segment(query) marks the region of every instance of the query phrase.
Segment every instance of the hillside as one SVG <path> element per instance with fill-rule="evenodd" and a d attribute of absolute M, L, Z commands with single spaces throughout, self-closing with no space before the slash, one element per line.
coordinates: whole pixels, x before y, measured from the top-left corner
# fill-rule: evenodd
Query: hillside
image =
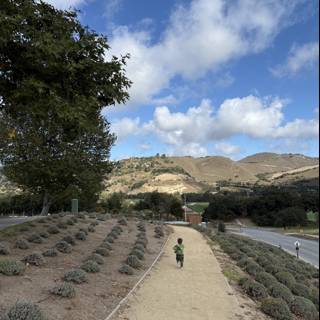
<path fill-rule="evenodd" d="M 216 156 L 199 158 L 187 157 L 163 157 L 133 158 L 120 161 L 117 168 L 110 177 L 106 185 L 106 190 L 104 194 L 116 191 L 120 191 L 133 194 L 154 191 L 174 193 L 193 192 L 200 192 L 208 190 L 215 190 L 216 186 L 232 184 L 241 185 L 251 185 L 255 183 L 264 184 L 275 184 L 296 182 L 300 180 L 318 178 L 319 176 L 319 159 L 297 154 L 288 154 L 260 153 L 245 158 L 239 161 L 234 161 L 228 158 Z"/>
<path fill-rule="evenodd" d="M 251 185 L 256 183 L 263 184 L 283 184 L 296 182 L 302 180 L 319 179 L 319 159 L 307 157 L 303 155 L 289 154 L 259 153 L 245 158 L 239 161 L 234 161 L 228 158 L 219 156 L 211 156 L 199 158 L 187 157 L 156 157 L 132 158 L 119 161 L 116 167 L 108 179 L 106 179 L 105 190 L 102 194 L 104 198 L 108 193 L 121 191 L 126 193 L 133 194 L 156 191 L 163 192 L 174 193 L 214 191 L 217 186 L 224 186 L 230 190 L 234 190 L 234 186 Z M 9 194 L 13 194 L 20 191 L 2 175 L 0 169 L 0 197 Z"/>

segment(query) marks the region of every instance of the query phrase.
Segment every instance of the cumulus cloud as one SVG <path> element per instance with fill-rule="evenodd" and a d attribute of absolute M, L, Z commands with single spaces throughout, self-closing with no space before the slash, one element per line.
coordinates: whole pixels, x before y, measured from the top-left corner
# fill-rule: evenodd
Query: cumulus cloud
<path fill-rule="evenodd" d="M 113 132 L 117 137 L 117 141 L 121 141 L 129 136 L 136 135 L 140 133 L 141 128 L 139 127 L 140 123 L 140 119 L 138 118 L 133 119 L 126 117 L 124 118 L 115 120 L 111 125 L 111 132 Z"/>
<path fill-rule="evenodd" d="M 207 145 L 215 142 L 215 149 L 225 155 L 234 155 L 240 152 L 238 147 L 222 141 L 237 135 L 241 135 L 256 139 L 313 139 L 319 137 L 319 121 L 317 118 L 313 119 L 296 119 L 289 122 L 285 122 L 283 109 L 289 101 L 275 97 L 266 97 L 262 98 L 251 95 L 248 96 L 240 98 L 226 99 L 216 110 L 209 99 L 202 100 L 199 106 L 191 107 L 185 112 L 173 112 L 166 106 L 156 107 L 154 112 L 153 119 L 146 123 L 140 123 L 139 119 L 130 120 L 129 118 L 125 118 L 119 121 L 114 125 L 121 134 L 121 138 L 126 134 L 138 133 L 143 134 L 154 134 L 164 143 L 169 146 L 171 154 L 175 154 L 186 155 L 184 154 L 203 156 L 208 154 Z M 119 127 L 124 126 L 124 131 Z"/>
<path fill-rule="evenodd" d="M 150 150 L 151 149 L 151 145 L 147 143 L 141 143 L 139 146 L 140 149 L 144 151 Z"/>
<path fill-rule="evenodd" d="M 215 148 L 216 152 L 217 152 L 222 155 L 229 156 L 233 156 L 239 154 L 241 150 L 239 146 L 233 145 L 229 143 L 221 142 L 216 144 L 215 143 Z"/>
<path fill-rule="evenodd" d="M 82 4 L 86 2 L 86 0 L 46 0 L 44 1 L 54 6 L 59 9 L 68 9 L 77 7 Z"/>
<path fill-rule="evenodd" d="M 309 69 L 316 65 L 319 60 L 319 42 L 311 42 L 301 45 L 302 46 L 295 45 L 292 47 L 288 55 L 288 57 L 285 63 L 277 66 L 271 69 L 272 74 L 276 77 L 294 76 L 302 70 Z"/>
<path fill-rule="evenodd" d="M 233 60 L 249 54 L 257 53 L 263 50 L 271 44 L 273 39 L 288 22 L 297 5 L 301 1 L 271 0 L 267 1 L 261 0 L 234 1 L 220 0 L 192 0 L 190 4 L 177 6 L 172 13 L 168 24 L 158 42 L 153 40 L 151 33 L 146 29 L 138 30 L 130 30 L 126 25 L 115 28 L 111 42 L 112 54 L 118 55 L 130 53 L 131 58 L 127 66 L 127 74 L 134 83 L 130 91 L 132 103 L 147 103 L 164 89 L 168 88 L 172 79 L 178 76 L 188 80 L 195 80 L 203 77 L 209 72 L 217 71 L 223 65 Z"/>

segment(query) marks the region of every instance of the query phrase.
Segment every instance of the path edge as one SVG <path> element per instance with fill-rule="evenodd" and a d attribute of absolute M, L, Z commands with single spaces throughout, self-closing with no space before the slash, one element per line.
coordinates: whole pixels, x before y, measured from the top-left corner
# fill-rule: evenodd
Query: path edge
<path fill-rule="evenodd" d="M 120 307 L 127 302 L 127 301 L 131 296 L 137 289 L 139 286 L 145 279 L 147 275 L 149 275 L 152 270 L 162 255 L 167 244 L 171 236 L 171 234 L 170 233 L 166 240 L 162 246 L 160 251 L 158 255 L 155 259 L 154 261 L 148 269 L 142 276 L 132 289 L 129 292 L 118 304 L 104 320 L 111 320 L 116 313 L 118 310 L 119 312 Z"/>

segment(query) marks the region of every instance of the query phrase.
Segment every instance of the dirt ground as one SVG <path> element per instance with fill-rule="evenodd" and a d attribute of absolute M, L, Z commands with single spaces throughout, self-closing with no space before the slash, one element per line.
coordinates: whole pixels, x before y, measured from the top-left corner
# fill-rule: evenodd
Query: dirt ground
<path fill-rule="evenodd" d="M 229 286 L 213 253 L 210 247 L 202 235 L 193 229 L 184 227 L 173 227 L 174 231 L 171 235 L 162 257 L 151 274 L 137 292 L 129 299 L 127 304 L 115 318 L 118 320 L 164 320 L 211 320 L 215 319 L 220 320 L 245 320 L 242 310 L 233 289 Z M 185 269 L 179 269 L 176 264 L 172 249 L 178 237 L 183 237 L 185 245 Z"/>
<path fill-rule="evenodd" d="M 105 262 L 101 267 L 101 272 L 96 274 L 88 274 L 88 283 L 76 285 L 76 297 L 72 299 L 64 299 L 53 296 L 48 293 L 49 289 L 59 283 L 67 270 L 79 267 L 84 259 L 96 248 L 101 244 L 106 235 L 117 222 L 113 219 L 100 223 L 96 228 L 96 232 L 89 234 L 86 241 L 78 241 L 70 254 L 59 253 L 57 257 L 47 257 L 45 265 L 40 267 L 28 266 L 26 272 L 23 276 L 11 277 L 0 275 L 0 311 L 9 308 L 16 300 L 26 300 L 38 304 L 49 320 L 103 320 L 113 309 L 116 304 L 122 299 L 138 280 L 143 272 L 149 267 L 160 250 L 164 239 L 154 239 L 154 226 L 147 224 L 147 234 L 149 242 L 145 258 L 143 269 L 135 272 L 134 276 L 121 275 L 118 271 L 131 250 L 137 234 L 136 221 L 130 221 L 128 226 L 122 227 L 124 231 L 112 246 L 111 256 L 104 258 Z M 53 247 L 56 242 L 60 240 L 66 235 L 74 234 L 81 227 L 89 226 L 85 223 L 79 223 L 56 235 L 52 235 L 42 244 L 31 244 L 31 248 L 27 250 L 14 249 L 11 239 L 11 254 L 7 257 L 20 260 L 27 255 L 35 251 L 42 252 L 46 249 Z M 46 230 L 40 223 L 36 223 L 36 229 Z"/>

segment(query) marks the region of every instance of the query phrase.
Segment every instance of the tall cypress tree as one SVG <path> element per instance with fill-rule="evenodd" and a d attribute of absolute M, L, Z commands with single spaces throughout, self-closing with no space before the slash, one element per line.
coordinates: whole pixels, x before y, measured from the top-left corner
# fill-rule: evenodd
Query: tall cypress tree
<path fill-rule="evenodd" d="M 45 3 L 32 0 L 2 0 L 0 6 L 0 160 L 3 165 L 4 174 L 12 181 L 29 191 L 43 196 L 43 205 L 42 214 L 47 214 L 51 204 L 66 197 L 84 195 L 93 197 L 100 191 L 104 177 L 112 168 L 109 158 L 110 150 L 115 140 L 109 129 L 109 124 L 101 114 L 103 107 L 125 102 L 128 98 L 127 90 L 131 84 L 125 74 L 125 63 L 128 56 L 106 60 L 106 52 L 110 49 L 106 38 L 85 27 L 78 21 L 76 12 L 59 10 Z"/>

